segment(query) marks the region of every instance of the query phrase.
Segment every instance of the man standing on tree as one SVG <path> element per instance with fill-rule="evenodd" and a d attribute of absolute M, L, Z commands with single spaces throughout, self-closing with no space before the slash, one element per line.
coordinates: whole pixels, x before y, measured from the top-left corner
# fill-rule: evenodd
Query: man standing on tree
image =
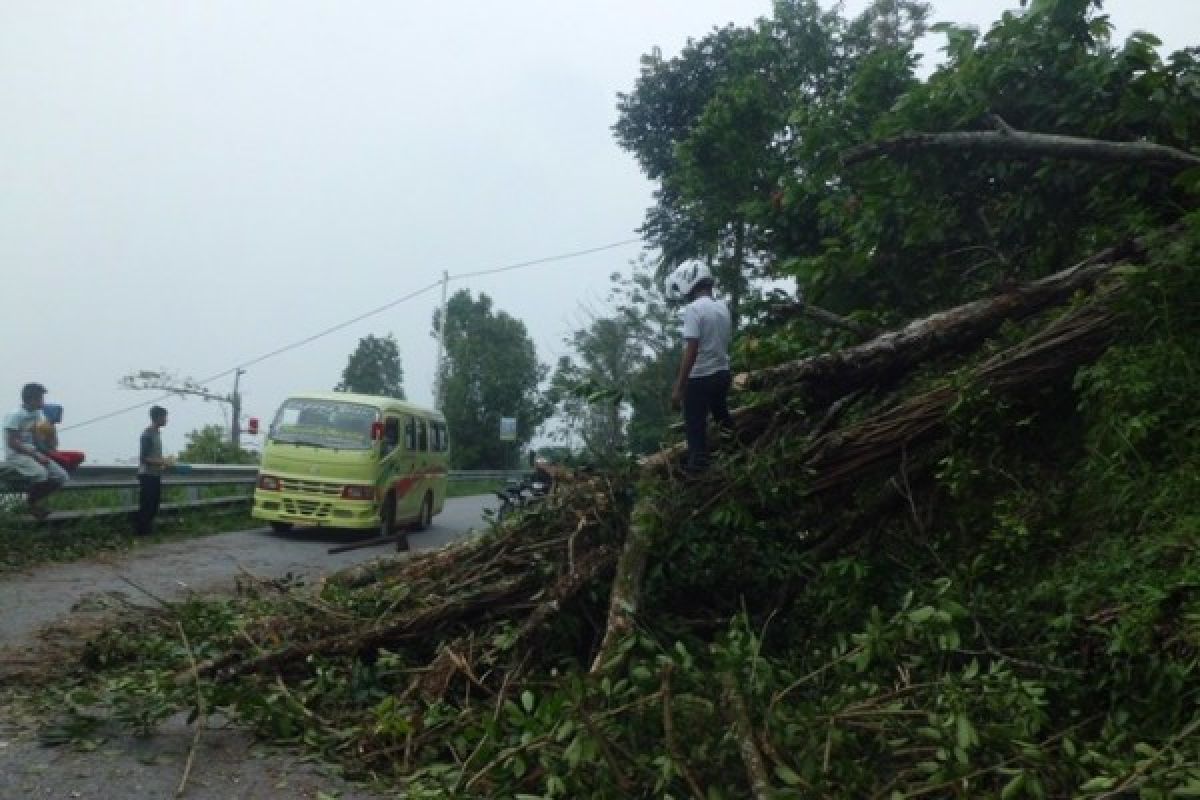
<path fill-rule="evenodd" d="M 709 412 L 724 429 L 732 426 L 727 400 L 731 379 L 728 350 L 732 331 L 730 314 L 727 306 L 713 298 L 713 276 L 704 264 L 693 263 L 680 266 L 666 280 L 666 295 L 669 301 L 687 302 L 682 312 L 683 321 L 684 353 L 672 395 L 672 406 L 677 409 L 682 405 L 688 451 L 687 470 L 694 473 L 704 470 L 708 463 L 706 430 Z"/>
<path fill-rule="evenodd" d="M 152 532 L 154 519 L 159 509 L 161 497 L 161 477 L 171 465 L 171 460 L 163 456 L 160 430 L 167 424 L 167 410 L 160 406 L 154 405 L 149 412 L 151 423 L 141 434 L 139 442 L 139 462 L 138 471 L 139 493 L 139 505 L 134 520 L 135 532 L 141 536 L 147 536 Z"/>
<path fill-rule="evenodd" d="M 45 497 L 62 487 L 67 482 L 67 472 L 38 448 L 35 439 L 36 428 L 46 421 L 42 411 L 46 388 L 38 383 L 29 383 L 22 388 L 21 395 L 22 405 L 18 410 L 7 415 L 4 420 L 5 438 L 5 464 L 30 481 L 27 497 L 29 513 L 37 520 L 43 520 L 49 512 L 42 503 Z"/>

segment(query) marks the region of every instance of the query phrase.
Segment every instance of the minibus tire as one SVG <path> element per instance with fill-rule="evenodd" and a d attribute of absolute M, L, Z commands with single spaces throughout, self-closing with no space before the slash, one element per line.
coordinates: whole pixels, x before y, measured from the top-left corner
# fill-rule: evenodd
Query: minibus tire
<path fill-rule="evenodd" d="M 432 496 L 427 492 L 423 499 L 418 518 L 414 530 L 419 532 L 428 530 L 431 526 L 432 520 Z"/>
<path fill-rule="evenodd" d="M 293 531 L 293 524 L 289 522 L 279 521 L 269 521 L 270 528 L 276 533 L 287 533 Z"/>
<path fill-rule="evenodd" d="M 396 512 L 396 505 L 395 496 L 389 493 L 386 497 L 383 505 L 380 511 L 380 521 L 379 536 L 390 536 L 395 532 L 396 526 L 395 520 Z"/>

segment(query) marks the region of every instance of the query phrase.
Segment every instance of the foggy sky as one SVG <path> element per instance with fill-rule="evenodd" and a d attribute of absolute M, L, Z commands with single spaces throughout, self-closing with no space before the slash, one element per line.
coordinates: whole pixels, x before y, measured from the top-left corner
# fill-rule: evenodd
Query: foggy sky
<path fill-rule="evenodd" d="M 158 397 L 117 388 L 122 374 L 163 367 L 195 380 L 214 376 L 402 297 L 441 278 L 634 239 L 653 189 L 612 139 L 616 94 L 634 87 L 641 55 L 657 45 L 668 59 L 687 41 L 729 21 L 744 25 L 771 10 L 768 0 L 643 0 L 428 4 L 344 0 L 30 3 L 0 0 L 0 253 L 5 311 L 0 321 L 0 411 L 16 408 L 21 383 L 38 379 L 66 409 L 62 446 L 86 451 L 92 464 L 133 456 L 146 408 L 74 429 L 70 425 Z M 246 414 L 268 418 L 288 392 L 332 388 L 361 336 L 394 334 L 399 341 L 409 399 L 430 403 L 435 344 L 428 331 L 440 292 L 436 290 L 250 367 L 242 379 Z M 603 307 L 609 272 L 626 271 L 641 247 L 635 243 L 605 252 L 449 285 L 490 294 L 498 307 L 525 321 L 545 364 L 566 352 L 561 340 Z M 1141 27 L 1161 36 L 1166 53 L 1200 41 L 1200 1 L 1109 0 L 1118 40 Z M 171 398 L 165 449 L 180 450 L 187 430 L 225 422 L 219 404 Z M 934 17 L 985 27 L 1012 3 L 999 0 L 942 0 Z M 207 385 L 221 394 L 233 388 L 228 373 Z M 933 60 L 941 37 L 930 37 L 921 49 Z"/>

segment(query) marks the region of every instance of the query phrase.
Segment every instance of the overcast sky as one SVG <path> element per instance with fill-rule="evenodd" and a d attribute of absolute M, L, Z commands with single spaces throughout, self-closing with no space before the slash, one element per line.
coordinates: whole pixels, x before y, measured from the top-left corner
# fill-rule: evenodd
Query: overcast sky
<path fill-rule="evenodd" d="M 769 0 L 528 0 L 437 4 L 375 0 L 185 0 L 34 3 L 0 0 L 0 246 L 4 307 L 0 322 L 0 409 L 16 408 L 20 384 L 38 379 L 66 409 L 65 427 L 155 398 L 156 394 L 118 389 L 120 376 L 136 370 L 166 368 L 196 380 L 218 375 L 412 293 L 441 278 L 635 239 L 652 187 L 611 137 L 616 94 L 633 88 L 641 55 L 658 45 L 666 58 L 717 24 L 745 24 L 771 10 Z M 249 367 L 242 383 L 246 414 L 268 418 L 288 392 L 332 388 L 361 336 L 394 334 L 400 343 L 408 396 L 429 403 L 436 346 L 428 331 L 440 294 L 437 289 Z M 546 364 L 563 352 L 562 338 L 587 321 L 583 307 L 601 305 L 611 271 L 626 270 L 640 247 L 632 243 L 596 254 L 450 284 L 493 296 L 496 306 L 524 320 Z M 1158 33 L 1167 51 L 1200 43 L 1200 0 L 1108 0 L 1118 39 L 1141 28 Z M 90 462 L 105 463 L 132 455 L 147 412 L 142 408 L 63 432 L 63 446 L 88 452 Z M 180 450 L 188 430 L 225 421 L 219 404 L 171 398 L 165 449 Z M 985 27 L 1015 1 L 941 0 L 935 18 Z M 233 377 L 226 375 L 207 384 L 215 392 L 229 392 Z M 924 48 L 935 59 L 939 39 Z"/>

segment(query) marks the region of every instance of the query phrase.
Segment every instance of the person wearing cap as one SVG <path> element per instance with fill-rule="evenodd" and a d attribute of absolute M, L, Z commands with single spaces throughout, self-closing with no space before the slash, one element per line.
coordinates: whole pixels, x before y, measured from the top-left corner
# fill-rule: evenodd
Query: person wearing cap
<path fill-rule="evenodd" d="M 30 514 L 40 521 L 50 513 L 44 506 L 45 498 L 62 487 L 68 480 L 67 472 L 38 448 L 35 439 L 35 431 L 46 421 L 42 411 L 47 388 L 38 383 L 28 383 L 21 389 L 21 407 L 4 418 L 5 463 L 31 482 L 27 494 Z"/>

